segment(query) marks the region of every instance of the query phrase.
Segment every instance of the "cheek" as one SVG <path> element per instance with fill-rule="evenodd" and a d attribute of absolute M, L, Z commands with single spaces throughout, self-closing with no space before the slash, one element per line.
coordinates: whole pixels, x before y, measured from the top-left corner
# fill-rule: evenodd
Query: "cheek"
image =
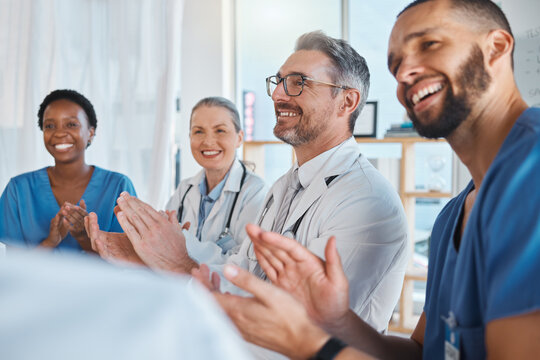
<path fill-rule="evenodd" d="M 396 90 L 396 95 L 399 102 L 404 106 L 406 105 L 405 100 L 404 87 L 400 85 L 399 84 Z"/>

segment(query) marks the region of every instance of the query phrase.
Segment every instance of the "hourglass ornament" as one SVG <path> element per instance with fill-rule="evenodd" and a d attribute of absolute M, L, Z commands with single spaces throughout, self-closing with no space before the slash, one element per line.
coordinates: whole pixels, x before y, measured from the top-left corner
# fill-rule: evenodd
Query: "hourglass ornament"
<path fill-rule="evenodd" d="M 446 162 L 446 158 L 442 156 L 438 155 L 431 155 L 427 160 L 427 164 L 431 170 L 431 174 L 428 181 L 427 185 L 427 189 L 430 191 L 439 192 L 443 190 L 446 186 L 446 182 L 440 173 L 444 167 Z"/>

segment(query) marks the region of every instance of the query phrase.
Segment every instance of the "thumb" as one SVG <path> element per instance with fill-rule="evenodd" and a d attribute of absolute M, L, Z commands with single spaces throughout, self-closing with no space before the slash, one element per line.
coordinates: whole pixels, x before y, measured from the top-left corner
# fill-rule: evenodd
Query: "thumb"
<path fill-rule="evenodd" d="M 80 203 L 79 204 L 80 207 L 85 210 L 87 209 L 86 204 L 84 200 L 85 199 L 81 199 Z"/>
<path fill-rule="evenodd" d="M 233 265 L 227 264 L 224 269 L 224 274 L 225 278 L 238 287 L 252 294 L 260 301 L 264 303 L 272 303 L 271 297 L 273 285 L 258 278 L 245 270 Z"/>
<path fill-rule="evenodd" d="M 192 224 L 188 221 L 186 222 L 182 225 L 182 229 L 185 230 L 189 230 L 191 225 Z"/>
<path fill-rule="evenodd" d="M 331 282 L 342 281 L 347 281 L 343 270 L 340 256 L 337 250 L 336 243 L 336 239 L 333 235 L 328 241 L 325 250 L 325 254 L 326 262 L 325 266 L 326 268 L 326 272 Z"/>

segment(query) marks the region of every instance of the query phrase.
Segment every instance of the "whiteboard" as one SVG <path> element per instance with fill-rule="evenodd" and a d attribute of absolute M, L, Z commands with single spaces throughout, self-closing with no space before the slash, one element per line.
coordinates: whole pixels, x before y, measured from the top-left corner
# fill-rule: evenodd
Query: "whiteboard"
<path fill-rule="evenodd" d="M 514 68 L 516 82 L 525 101 L 531 106 L 535 106 L 540 107 L 540 0 L 500 0 L 496 2 L 502 9 L 505 13 L 511 26 L 515 39 Z"/>

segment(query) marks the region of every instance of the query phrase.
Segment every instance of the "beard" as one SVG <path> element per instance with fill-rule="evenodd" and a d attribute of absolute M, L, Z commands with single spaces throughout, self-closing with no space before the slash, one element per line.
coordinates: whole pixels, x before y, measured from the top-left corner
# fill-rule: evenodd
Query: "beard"
<path fill-rule="evenodd" d="M 280 125 L 278 120 L 273 130 L 275 136 L 286 143 L 292 146 L 298 146 L 306 144 L 314 140 L 327 129 L 331 113 L 330 108 L 315 112 L 310 115 L 303 113 L 300 108 L 287 104 L 281 104 L 279 107 L 280 110 L 291 110 L 301 114 L 298 123 L 293 126 L 288 128 Z"/>
<path fill-rule="evenodd" d="M 461 90 L 459 95 L 455 94 L 450 86 L 447 86 L 447 93 L 443 105 L 442 111 L 437 118 L 422 122 L 415 114 L 412 109 L 413 105 L 407 100 L 407 112 L 418 134 L 427 138 L 436 138 L 447 137 L 467 119 L 471 113 L 472 106 L 486 90 L 491 82 L 491 78 L 485 68 L 483 54 L 478 45 L 474 45 L 471 50 L 469 56 L 458 69 L 458 74 L 455 81 L 457 85 Z M 445 82 L 449 84 L 448 77 Z"/>

